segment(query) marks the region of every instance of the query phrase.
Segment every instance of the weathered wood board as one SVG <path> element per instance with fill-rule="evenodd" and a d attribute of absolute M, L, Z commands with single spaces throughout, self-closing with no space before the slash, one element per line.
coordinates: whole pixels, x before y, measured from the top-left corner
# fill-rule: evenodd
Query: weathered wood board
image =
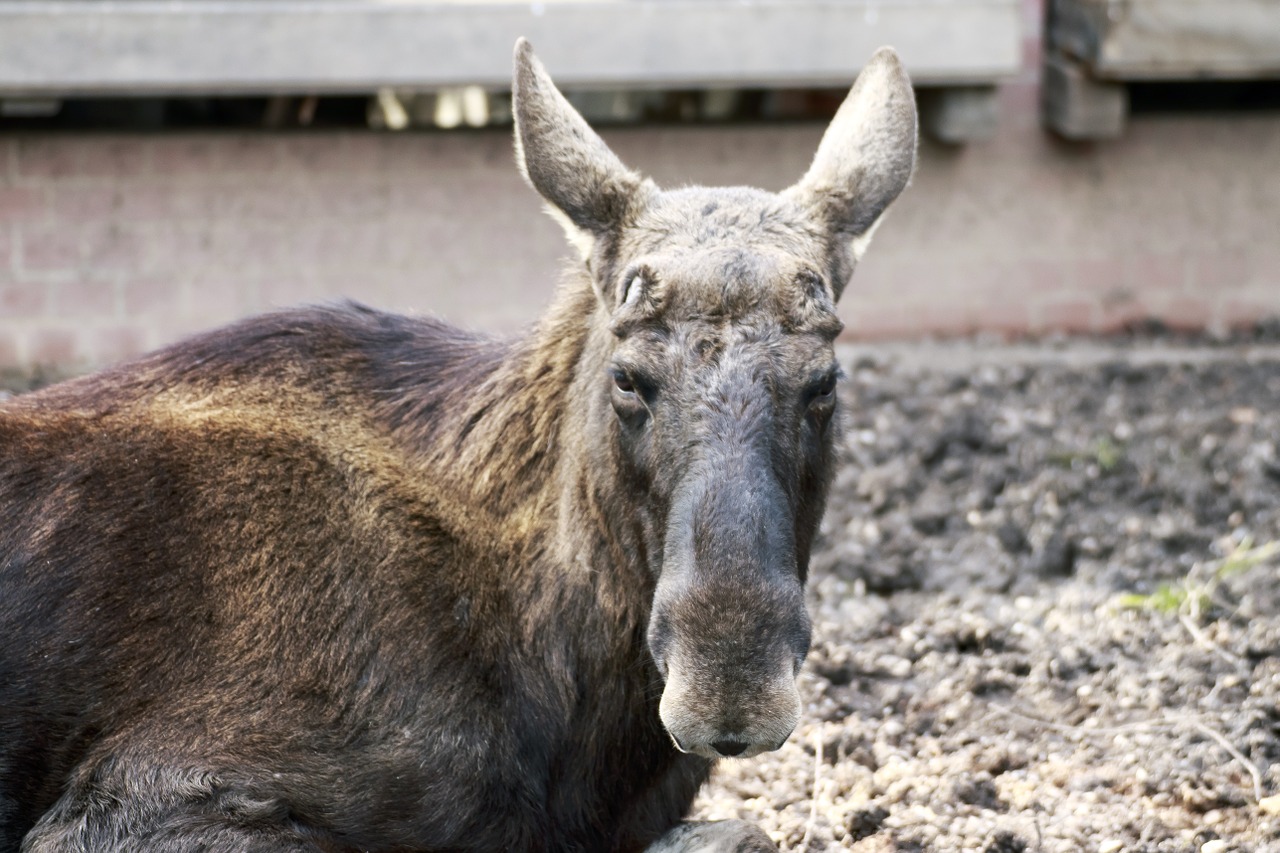
<path fill-rule="evenodd" d="M 692 88 L 722 86 L 847 85 L 878 46 L 895 45 L 917 83 L 979 85 L 1016 73 L 1021 61 L 1021 2 L 1012 0 L 542 0 L 531 2 L 461 2 L 457 0 L 223 0 L 0 0 L 0 96 L 127 94 L 266 94 L 367 92 L 384 87 L 428 89 L 458 85 L 508 87 L 511 48 L 517 36 L 529 37 L 564 87 Z"/>
<path fill-rule="evenodd" d="M 1275 0 L 1051 0 L 1048 37 L 1051 48 L 1081 61 L 1093 77 L 1104 80 L 1219 79 L 1242 79 L 1280 77 L 1280 3 Z"/>

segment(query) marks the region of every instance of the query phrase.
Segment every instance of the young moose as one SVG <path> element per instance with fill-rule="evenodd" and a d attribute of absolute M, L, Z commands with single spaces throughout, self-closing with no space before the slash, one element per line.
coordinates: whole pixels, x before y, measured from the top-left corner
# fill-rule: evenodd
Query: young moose
<path fill-rule="evenodd" d="M 795 678 L 810 641 L 802 589 L 832 465 L 836 401 L 835 304 L 879 218 L 912 176 L 916 133 L 912 89 L 894 53 L 880 50 L 853 86 L 802 181 L 779 195 L 747 188 L 662 190 L 622 165 L 559 93 L 524 41 L 515 48 L 516 147 L 521 167 L 583 258 L 549 315 L 526 337 L 504 344 L 467 335 L 436 321 L 398 317 L 355 306 L 280 312 L 200 336 L 112 370 L 9 400 L 0 413 L 0 851 L 102 853 L 771 849 L 769 839 L 748 824 L 681 824 L 715 759 L 778 749 L 799 719 Z"/>

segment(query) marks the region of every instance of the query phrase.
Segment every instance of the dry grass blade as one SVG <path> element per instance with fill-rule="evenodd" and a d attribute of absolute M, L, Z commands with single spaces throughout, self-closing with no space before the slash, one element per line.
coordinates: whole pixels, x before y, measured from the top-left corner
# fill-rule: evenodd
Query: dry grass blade
<path fill-rule="evenodd" d="M 1202 734 L 1212 739 L 1228 752 L 1235 761 L 1246 770 L 1252 780 L 1253 785 L 1254 803 L 1260 803 L 1263 798 L 1263 781 L 1261 773 L 1255 765 L 1242 753 L 1222 734 L 1197 720 L 1188 720 L 1189 724 Z"/>
<path fill-rule="evenodd" d="M 814 762 L 809 815 L 799 847 L 801 851 L 808 850 L 816 826 L 817 816 L 820 776 L 823 760 L 823 740 L 821 727 L 815 727 L 813 734 Z"/>

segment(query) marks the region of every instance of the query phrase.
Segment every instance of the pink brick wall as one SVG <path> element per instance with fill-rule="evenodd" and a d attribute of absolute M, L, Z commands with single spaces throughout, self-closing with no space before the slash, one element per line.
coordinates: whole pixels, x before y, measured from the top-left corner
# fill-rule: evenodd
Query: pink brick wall
<path fill-rule="evenodd" d="M 433 311 L 468 326 L 509 331 L 531 320 L 549 300 L 566 246 L 514 169 L 507 133 L 494 132 L 362 134 L 0 135 L 0 366 L 77 368 L 111 361 L 249 313 L 283 305 L 349 296 L 398 310 Z M 1043 134 L 1036 116 L 1035 40 L 1028 39 L 1028 73 L 1002 88 L 1002 129 L 993 141 L 956 149 L 924 142 L 917 179 L 890 215 L 841 305 L 851 337 L 878 338 L 939 334 L 1107 331 L 1149 316 L 1180 326 L 1220 330 L 1280 314 L 1280 115 L 1238 115 L 1135 118 L 1123 139 L 1100 145 L 1065 144 Z M 745 183 L 779 190 L 803 173 L 823 128 L 815 126 L 618 128 L 604 134 L 624 159 L 664 183 Z"/>
<path fill-rule="evenodd" d="M 510 147 L 503 134 L 394 136 L 353 133 L 306 136 L 240 134 L 162 135 L 40 135 L 0 137 L 0 364 L 76 366 L 113 360 L 191 332 L 270 307 L 349 296 L 405 310 L 433 308 L 480 327 L 510 328 L 521 324 L 550 288 L 562 243 L 511 166 Z M 517 299 L 501 298 L 501 291 L 515 288 Z"/>
<path fill-rule="evenodd" d="M 1280 314 L 1280 122 L 1276 116 L 1135 118 L 1122 141 L 1093 145 L 1070 145 L 1045 137 L 1034 127 L 1011 126 L 989 145 L 948 155 L 948 163 L 925 162 L 918 179 L 861 270 L 859 324 L 864 332 L 892 331 L 895 310 L 903 333 L 919 327 L 958 332 L 980 328 L 1082 331 L 1106 331 L 1145 317 L 1156 317 L 1172 325 L 1220 330 Z"/>

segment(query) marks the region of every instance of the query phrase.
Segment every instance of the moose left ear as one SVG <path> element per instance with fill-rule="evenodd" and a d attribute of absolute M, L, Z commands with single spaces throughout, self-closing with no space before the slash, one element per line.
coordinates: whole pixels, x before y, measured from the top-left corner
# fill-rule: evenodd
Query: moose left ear
<path fill-rule="evenodd" d="M 863 69 L 823 137 L 808 173 L 785 193 L 811 209 L 833 234 L 850 239 L 855 262 L 861 257 L 883 212 L 908 184 L 914 171 L 917 140 L 917 119 L 913 88 L 898 56 L 891 48 L 880 48 Z"/>
<path fill-rule="evenodd" d="M 589 257 L 596 238 L 616 231 L 653 190 L 653 185 L 625 166 L 556 88 L 526 39 L 518 39 L 514 55 L 513 106 L 517 163 L 528 181 L 548 201 L 550 212 L 561 222 L 570 240 L 585 257 Z"/>

